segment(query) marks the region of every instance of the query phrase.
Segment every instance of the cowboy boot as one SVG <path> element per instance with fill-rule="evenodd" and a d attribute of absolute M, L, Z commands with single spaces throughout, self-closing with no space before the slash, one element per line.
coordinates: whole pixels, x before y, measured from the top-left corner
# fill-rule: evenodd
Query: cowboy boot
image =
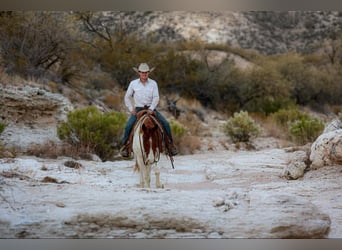
<path fill-rule="evenodd" d="M 171 155 L 174 156 L 178 154 L 178 151 L 173 142 L 171 144 Z"/>
<path fill-rule="evenodd" d="M 120 153 L 123 158 L 129 158 L 129 151 L 127 145 L 125 145 L 120 149 Z"/>

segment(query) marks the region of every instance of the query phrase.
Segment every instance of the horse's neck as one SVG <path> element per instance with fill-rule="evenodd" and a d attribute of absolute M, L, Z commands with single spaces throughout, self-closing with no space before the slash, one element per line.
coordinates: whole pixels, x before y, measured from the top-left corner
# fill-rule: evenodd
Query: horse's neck
<path fill-rule="evenodd" d="M 140 134 L 141 138 L 141 143 L 145 153 L 147 157 L 152 150 L 155 159 L 159 159 L 159 154 L 164 151 L 163 144 L 163 129 L 162 127 L 156 118 L 150 115 L 146 114 L 140 118 L 138 123 L 137 126 L 139 126 L 138 131 L 143 134 Z M 157 127 L 154 129 L 147 129 L 144 131 L 142 130 L 142 126 L 144 123 L 146 118 L 147 119 L 149 118 Z"/>

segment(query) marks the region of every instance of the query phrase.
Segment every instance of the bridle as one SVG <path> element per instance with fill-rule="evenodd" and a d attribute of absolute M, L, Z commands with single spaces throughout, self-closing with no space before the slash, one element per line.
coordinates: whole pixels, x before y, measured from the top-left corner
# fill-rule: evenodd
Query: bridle
<path fill-rule="evenodd" d="M 157 155 L 154 156 L 154 162 L 152 163 L 157 163 L 160 159 L 160 153 L 159 149 L 162 145 L 159 144 L 159 143 L 164 141 L 164 135 L 163 128 L 157 118 L 152 115 L 145 113 L 138 121 L 137 126 L 140 128 L 144 123 L 147 118 L 149 118 L 153 120 L 154 124 L 158 126 L 158 129 L 161 131 L 162 139 L 161 141 L 160 138 L 157 138 L 156 140 L 157 146 L 155 147 L 159 150 L 158 151 Z M 139 142 L 141 151 L 143 158 L 144 164 L 146 165 L 148 161 L 146 153 L 144 149 L 144 146 L 141 135 L 140 137 L 139 135 Z M 157 135 L 159 136 L 158 132 Z"/>

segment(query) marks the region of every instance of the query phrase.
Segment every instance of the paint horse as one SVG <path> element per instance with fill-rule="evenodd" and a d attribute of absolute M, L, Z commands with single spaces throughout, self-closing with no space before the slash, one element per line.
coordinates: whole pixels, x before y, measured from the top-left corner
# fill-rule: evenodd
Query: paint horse
<path fill-rule="evenodd" d="M 134 126 L 133 131 L 133 141 L 132 150 L 134 155 L 135 161 L 135 166 L 134 170 L 140 172 L 140 188 L 150 188 L 151 176 L 152 167 L 154 169 L 156 185 L 157 188 L 163 188 L 163 186 L 160 182 L 160 170 L 157 164 L 160 158 L 160 154 L 167 150 L 168 146 L 166 142 L 165 137 L 166 132 L 161 124 L 155 116 L 155 112 L 151 115 L 147 113 L 147 110 L 143 110 L 137 113 L 137 121 Z M 173 168 L 173 157 L 169 154 Z"/>

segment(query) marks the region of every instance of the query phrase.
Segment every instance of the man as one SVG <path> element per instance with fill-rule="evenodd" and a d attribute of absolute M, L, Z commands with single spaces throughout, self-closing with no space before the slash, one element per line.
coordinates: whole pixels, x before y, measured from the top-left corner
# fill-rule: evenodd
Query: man
<path fill-rule="evenodd" d="M 172 145 L 171 148 L 171 155 L 175 156 L 178 152 L 175 146 L 174 147 L 170 126 L 168 122 L 156 109 L 159 102 L 159 94 L 157 82 L 150 78 L 149 77 L 149 73 L 154 70 L 154 68 L 150 69 L 147 63 L 141 63 L 138 68 L 132 68 L 139 74 L 139 78 L 131 81 L 125 95 L 124 99 L 125 105 L 128 109 L 131 115 L 126 125 L 122 142 L 123 146 L 120 151 L 122 156 L 126 158 L 129 157 L 129 151 L 127 145 L 130 133 L 136 120 L 137 120 L 136 114 L 141 110 L 146 109 L 149 114 L 156 113 L 156 117 L 163 125 Z M 131 96 L 133 98 L 133 104 Z"/>

